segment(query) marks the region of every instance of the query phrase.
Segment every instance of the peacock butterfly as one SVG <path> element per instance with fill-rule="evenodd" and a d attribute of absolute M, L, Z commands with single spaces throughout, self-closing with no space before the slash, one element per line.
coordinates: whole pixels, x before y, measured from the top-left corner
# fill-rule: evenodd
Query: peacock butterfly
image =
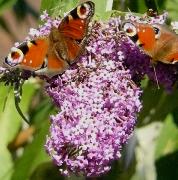
<path fill-rule="evenodd" d="M 159 61 L 168 64 L 174 64 L 178 62 L 178 35 L 167 27 L 163 25 L 155 24 L 149 24 L 139 23 L 130 21 L 126 21 L 122 23 L 122 29 L 131 40 L 144 50 L 145 53 L 149 55 L 152 59 L 153 63 Z"/>
<path fill-rule="evenodd" d="M 95 8 L 94 3 L 90 1 L 85 2 L 80 4 L 75 8 L 68 13 L 62 20 L 58 27 L 52 27 L 49 36 L 42 37 L 21 43 L 18 47 L 12 47 L 11 51 L 5 59 L 3 63 L 5 67 L 12 68 L 17 68 L 22 69 L 29 70 L 33 72 L 38 75 L 45 75 L 49 77 L 56 75 L 61 73 L 73 63 L 79 56 L 83 50 L 85 46 L 86 42 L 88 29 L 88 25 L 91 19 L 94 14 L 94 10 Z"/>
<path fill-rule="evenodd" d="M 82 52 L 86 44 L 89 23 L 93 15 L 94 15 L 95 7 L 94 3 L 90 1 L 87 1 L 80 4 L 75 8 L 68 13 L 62 20 L 58 27 L 52 27 L 49 35 L 41 37 L 36 38 L 32 40 L 26 41 L 22 43 L 16 47 L 12 47 L 10 52 L 3 62 L 3 66 L 9 70 L 5 71 L 0 78 L 0 82 L 4 82 L 6 86 L 7 85 L 12 85 L 14 89 L 15 105 L 17 110 L 25 122 L 30 123 L 21 110 L 19 106 L 21 99 L 22 91 L 22 87 L 26 79 L 28 79 L 32 74 L 41 75 L 47 76 L 46 80 L 47 79 L 61 73 L 73 63 L 75 62 Z M 22 71 L 26 69 L 28 71 Z"/>

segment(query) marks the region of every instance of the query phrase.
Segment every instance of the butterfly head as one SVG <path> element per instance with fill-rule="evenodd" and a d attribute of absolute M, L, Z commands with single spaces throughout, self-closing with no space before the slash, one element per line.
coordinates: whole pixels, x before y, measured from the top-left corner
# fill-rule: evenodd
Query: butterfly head
<path fill-rule="evenodd" d="M 146 15 L 150 17 L 154 17 L 158 16 L 158 11 L 155 9 L 153 9 L 151 8 L 147 10 Z"/>

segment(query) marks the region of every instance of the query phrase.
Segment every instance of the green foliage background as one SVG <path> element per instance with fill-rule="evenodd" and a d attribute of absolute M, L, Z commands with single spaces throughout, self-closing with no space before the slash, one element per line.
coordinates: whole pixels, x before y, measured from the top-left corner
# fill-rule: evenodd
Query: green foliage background
<path fill-rule="evenodd" d="M 143 82 L 143 94 L 142 98 L 143 104 L 143 108 L 138 117 L 138 123 L 133 136 L 125 147 L 123 148 L 122 157 L 119 161 L 113 162 L 112 169 L 109 173 L 102 177 L 94 179 L 103 180 L 152 180 L 156 179 L 161 180 L 174 180 L 178 179 L 178 91 L 176 88 L 172 93 L 168 93 L 161 89 L 159 90 L 148 81 Z M 21 130 L 24 125 L 14 106 L 13 92 L 8 88 L 0 84 L 0 180 L 48 180 L 46 179 L 57 180 L 67 179 L 76 180 L 82 180 L 86 177 L 77 177 L 73 176 L 69 178 L 65 178 L 59 175 L 57 168 L 52 164 L 44 149 L 45 138 L 48 133 L 49 125 L 49 115 L 56 112 L 50 100 L 43 92 L 43 86 L 40 86 L 37 81 L 32 80 L 26 83 L 23 88 L 23 92 L 22 101 L 20 105 L 23 111 L 26 112 L 35 128 L 35 132 L 30 142 L 15 150 L 13 149 L 9 150 L 9 145 Z M 134 12 L 143 13 L 149 8 L 158 9 L 159 13 L 167 9 L 171 20 L 178 20 L 178 0 L 101 0 L 93 0 L 96 5 L 95 19 L 107 20 L 113 10 L 126 11 L 129 9 Z M 41 11 L 47 9 L 51 16 L 63 16 L 63 13 L 75 7 L 79 0 L 41 0 Z M 39 14 L 29 7 L 25 0 L 0 0 L 0 16 L 8 9 L 16 7 L 15 14 L 23 19 L 23 15 L 30 12 L 35 18 Z M 7 22 L 4 22 L 2 17 L 0 17 L 0 25 L 11 35 Z M 108 3 L 112 3 L 112 8 L 109 12 L 105 12 Z M 7 99 L 6 107 L 3 111 L 4 99 Z M 26 3 L 26 9 L 23 8 L 22 3 Z"/>

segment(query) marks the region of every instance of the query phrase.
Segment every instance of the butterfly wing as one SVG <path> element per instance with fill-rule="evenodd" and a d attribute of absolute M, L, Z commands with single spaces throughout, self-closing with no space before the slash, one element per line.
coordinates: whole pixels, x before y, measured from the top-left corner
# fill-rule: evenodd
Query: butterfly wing
<path fill-rule="evenodd" d="M 49 43 L 47 38 L 40 38 L 35 40 L 23 42 L 23 43 L 16 47 L 12 47 L 11 50 L 11 51 L 7 57 L 5 58 L 4 65 L 13 68 L 17 68 L 17 67 L 28 70 L 34 71 L 41 68 L 43 65 L 44 60 L 48 50 Z"/>
<path fill-rule="evenodd" d="M 138 38 L 138 42 L 137 44 L 144 49 L 145 52 L 152 57 L 154 56 L 155 42 L 156 44 L 155 34 L 153 29 L 150 25 L 146 24 L 137 24 L 137 30 Z"/>
<path fill-rule="evenodd" d="M 94 13 L 94 2 L 88 1 L 79 5 L 71 11 L 70 11 L 68 15 L 64 17 L 60 24 L 58 28 L 53 27 L 48 37 L 42 38 L 38 38 L 32 41 L 28 41 L 21 44 L 17 47 L 13 47 L 10 54 L 5 59 L 4 63 L 5 67 L 17 68 L 17 67 L 33 71 L 37 74 L 51 76 L 61 73 L 72 63 L 73 63 L 80 54 L 84 48 L 86 40 L 86 37 L 90 20 Z"/>
<path fill-rule="evenodd" d="M 73 63 L 83 50 L 86 42 L 87 37 L 86 39 L 88 29 L 88 25 L 94 13 L 94 3 L 90 1 L 88 1 L 79 5 L 67 14 L 62 20 L 58 28 L 53 27 L 49 36 L 49 43 L 50 41 L 49 47 L 50 47 L 48 51 L 48 75 L 52 76 L 63 72 L 69 65 Z M 41 69 L 40 72 L 44 73 Z"/>
<path fill-rule="evenodd" d="M 165 53 L 163 52 L 162 53 L 162 57 L 160 57 L 160 61 L 164 63 L 171 64 L 173 64 L 178 63 L 178 37 L 174 37 L 176 38 L 170 40 L 167 44 L 167 46 L 166 44 L 167 52 L 165 49 Z M 162 51 L 164 51 L 164 49 L 160 50 Z"/>
<path fill-rule="evenodd" d="M 122 29 L 130 39 L 145 51 L 145 53 L 149 55 L 149 56 L 153 56 L 154 53 L 153 50 L 155 46 L 155 36 L 153 28 L 150 25 L 146 24 L 138 23 L 130 21 L 127 21 L 122 24 Z"/>
<path fill-rule="evenodd" d="M 88 28 L 88 24 L 90 21 L 90 20 L 94 14 L 94 3 L 90 1 L 88 1 L 79 5 L 71 11 L 70 11 L 68 15 L 64 17 L 58 28 L 60 33 L 65 37 L 80 41 L 86 36 Z"/>
<path fill-rule="evenodd" d="M 76 8 L 69 12 L 70 13 L 66 16 L 64 18 L 60 24 L 58 28 L 59 32 L 63 38 L 64 43 L 63 43 L 67 50 L 68 55 L 67 60 L 69 63 L 73 63 L 78 56 L 79 56 L 82 51 L 84 47 L 86 42 L 86 38 L 88 29 L 88 25 L 91 19 L 94 14 L 94 3 L 90 1 L 87 1 L 77 6 Z"/>
<path fill-rule="evenodd" d="M 151 57 L 153 61 L 160 61 L 164 63 L 170 64 L 171 63 L 176 63 L 178 60 L 178 49 L 177 51 L 178 43 L 178 36 L 168 28 L 166 26 L 155 24 L 153 25 L 140 23 L 132 22 L 128 21 L 130 22 L 125 22 L 123 25 L 123 29 L 133 42 L 135 42 L 138 46 L 142 48 L 146 54 L 147 54 Z"/>
<path fill-rule="evenodd" d="M 156 25 L 156 28 L 160 31 L 158 39 L 156 40 L 155 47 L 155 52 L 153 58 L 153 60 L 161 61 L 161 62 L 169 64 L 176 63 L 174 62 L 178 61 L 178 48 L 177 50 L 178 44 L 178 37 L 175 33 L 165 26 L 161 25 Z M 154 26 L 155 28 L 155 25 Z"/>

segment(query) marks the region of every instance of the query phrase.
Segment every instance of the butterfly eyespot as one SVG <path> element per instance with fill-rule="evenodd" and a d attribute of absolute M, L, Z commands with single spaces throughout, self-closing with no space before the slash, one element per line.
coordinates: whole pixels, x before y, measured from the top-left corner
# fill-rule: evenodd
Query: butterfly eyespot
<path fill-rule="evenodd" d="M 85 14 L 86 12 L 86 8 L 83 4 L 80 8 L 80 12 L 81 14 Z"/>
<path fill-rule="evenodd" d="M 155 34 L 155 38 L 158 39 L 159 38 L 161 34 L 160 29 L 158 26 L 154 25 L 153 27 Z"/>
<path fill-rule="evenodd" d="M 77 14 L 81 19 L 85 19 L 90 15 L 91 9 L 90 5 L 86 3 L 83 4 L 77 7 Z"/>
<path fill-rule="evenodd" d="M 123 24 L 123 26 L 122 26 L 124 31 L 125 31 L 128 36 L 132 37 L 136 35 L 137 34 L 137 30 L 134 24 L 133 24 L 129 22 L 125 22 L 127 23 Z"/>
<path fill-rule="evenodd" d="M 12 51 L 11 56 L 13 59 L 18 59 L 20 56 L 21 55 L 17 52 L 13 52 Z"/>
<path fill-rule="evenodd" d="M 23 52 L 19 49 L 15 47 L 12 47 L 11 49 L 11 53 L 9 54 L 5 60 L 5 63 L 11 66 L 15 66 L 22 62 L 22 61 L 24 57 Z"/>

